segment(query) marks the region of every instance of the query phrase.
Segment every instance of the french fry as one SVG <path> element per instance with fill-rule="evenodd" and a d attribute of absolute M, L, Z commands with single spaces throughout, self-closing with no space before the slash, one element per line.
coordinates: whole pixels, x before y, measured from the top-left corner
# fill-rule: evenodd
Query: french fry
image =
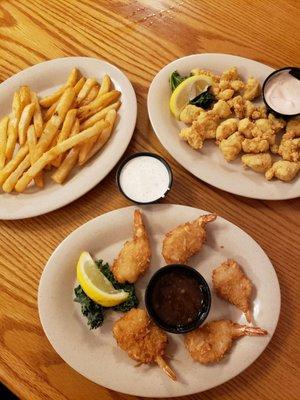
<path fill-rule="evenodd" d="M 61 86 L 58 90 L 51 94 L 45 97 L 39 101 L 40 106 L 44 108 L 48 108 L 49 107 L 58 101 L 66 89 L 64 85 L 62 88 Z"/>
<path fill-rule="evenodd" d="M 58 156 L 63 153 L 75 146 L 76 146 L 94 136 L 99 134 L 102 130 L 109 126 L 109 123 L 105 121 L 99 121 L 92 127 L 73 136 L 58 144 L 54 147 L 49 150 L 40 157 L 23 175 L 18 181 L 14 188 L 18 192 L 23 192 L 32 179 L 50 162 Z"/>
<path fill-rule="evenodd" d="M 27 142 L 29 149 L 30 161 L 30 165 L 33 165 L 34 161 L 34 153 L 37 141 L 37 137 L 34 125 L 30 125 L 27 131 Z M 44 186 L 43 174 L 41 171 L 34 179 L 36 186 L 40 188 Z"/>
<path fill-rule="evenodd" d="M 37 94 L 35 92 L 31 91 L 31 102 L 35 104 L 35 108 L 33 116 L 34 125 L 36 136 L 39 138 L 41 136 L 43 129 L 43 120 L 41 110 L 39 103 Z"/>
<path fill-rule="evenodd" d="M 63 183 L 73 168 L 77 163 L 79 153 L 79 149 L 75 148 L 76 149 L 71 149 L 66 157 L 60 166 L 51 177 L 56 183 L 61 184 Z"/>
<path fill-rule="evenodd" d="M 50 119 L 54 113 L 59 101 L 58 99 L 55 103 L 54 103 L 48 108 L 44 114 L 44 119 L 46 122 L 50 120 Z"/>
<path fill-rule="evenodd" d="M 103 129 L 103 130 L 97 138 L 96 136 L 96 142 L 91 144 L 93 145 L 87 150 L 89 150 L 86 154 L 82 154 L 81 159 L 80 158 L 80 152 L 79 155 L 79 165 L 83 165 L 86 162 L 102 148 L 106 143 L 109 139 L 113 130 L 114 125 L 116 118 L 117 115 L 116 110 L 113 109 L 108 112 L 104 121 L 109 123 L 108 127 Z M 90 139 L 90 140 L 94 139 L 94 137 Z"/>
<path fill-rule="evenodd" d="M 91 90 L 97 83 L 96 79 L 94 78 L 88 78 L 85 82 L 77 97 L 75 106 L 78 107 L 81 103 L 86 97 Z"/>
<path fill-rule="evenodd" d="M 116 102 L 108 106 L 95 114 L 86 120 L 82 122 L 80 126 L 80 130 L 84 130 L 92 126 L 97 122 L 105 118 L 107 113 L 112 109 L 118 110 L 119 106 L 120 108 L 121 102 L 119 101 Z"/>
<path fill-rule="evenodd" d="M 29 103 L 31 104 L 26 105 L 22 112 L 19 123 L 18 128 L 19 140 L 20 146 L 24 145 L 26 141 L 27 131 L 33 116 L 35 108 L 35 104 L 33 103 Z"/>
<path fill-rule="evenodd" d="M 37 141 L 36 133 L 35 130 L 34 125 L 30 125 L 27 131 L 27 142 L 29 150 L 30 160 L 32 165 L 34 162 L 34 153 Z"/>
<path fill-rule="evenodd" d="M 99 85 L 94 85 L 86 97 L 80 104 L 83 105 L 87 105 L 93 101 L 97 96 L 99 91 Z"/>
<path fill-rule="evenodd" d="M 18 92 L 15 92 L 14 95 L 12 105 L 12 111 L 9 117 L 8 128 L 8 133 L 6 149 L 6 160 L 10 160 L 12 158 L 17 140 L 18 136 L 18 127 L 19 121 L 22 111 L 21 105 L 20 96 Z"/>
<path fill-rule="evenodd" d="M 72 109 L 67 112 L 67 113 L 61 130 L 59 134 L 57 139 L 57 143 L 59 143 L 66 139 L 70 136 L 72 128 L 76 119 L 77 109 Z M 54 166 L 57 167 L 61 164 L 62 158 L 62 154 L 55 159 L 50 163 Z"/>
<path fill-rule="evenodd" d="M 18 180 L 25 170 L 29 168 L 30 166 L 30 158 L 29 153 L 5 181 L 3 185 L 2 186 L 3 191 L 9 193 L 13 190 Z"/>
<path fill-rule="evenodd" d="M 78 112 L 79 118 L 80 120 L 85 119 L 89 117 L 99 111 L 103 108 L 107 106 L 111 103 L 117 100 L 120 95 L 119 91 L 114 90 L 100 96 L 88 105 L 80 107 Z"/>
<path fill-rule="evenodd" d="M 0 185 L 4 184 L 3 183 L 9 176 L 14 171 L 27 155 L 29 150 L 27 143 L 26 145 L 20 148 L 16 154 L 14 158 L 9 161 L 0 172 Z"/>
<path fill-rule="evenodd" d="M 75 93 L 73 88 L 68 87 L 64 92 L 60 99 L 56 108 L 55 112 L 51 118 L 47 123 L 37 145 L 35 151 L 35 160 L 39 159 L 44 152 L 47 151 L 54 138 L 57 133 L 60 126 L 63 122 L 66 115 L 69 109 L 70 108 L 75 97 Z"/>
<path fill-rule="evenodd" d="M 106 73 L 103 77 L 100 88 L 99 92 L 99 96 L 104 94 L 108 92 L 109 92 L 110 87 L 111 83 L 111 79 L 110 78 Z"/>
<path fill-rule="evenodd" d="M 67 88 L 67 87 L 71 87 L 75 86 L 76 83 L 78 78 L 78 70 L 75 68 L 73 68 L 70 73 L 67 80 L 66 84 L 61 87 L 55 92 L 48 96 L 47 96 L 40 100 L 40 102 L 39 102 L 42 107 L 47 108 L 60 99 L 60 98 Z"/>
<path fill-rule="evenodd" d="M 20 99 L 21 105 L 21 106 L 22 112 L 24 108 L 31 103 L 31 99 L 30 90 L 28 86 L 21 86 L 19 92 Z"/>
<path fill-rule="evenodd" d="M 78 81 L 74 87 L 75 95 L 77 96 L 82 88 L 86 80 L 84 77 L 81 77 Z"/>
<path fill-rule="evenodd" d="M 5 152 L 6 152 L 7 137 L 8 125 L 9 118 L 10 117 L 6 116 L 2 118 L 0 122 L 0 170 L 4 167 L 6 158 Z"/>
<path fill-rule="evenodd" d="M 65 180 L 73 168 L 77 163 L 79 153 L 80 149 L 80 146 L 76 146 L 69 151 L 66 157 L 63 161 L 59 167 L 51 177 L 56 183 L 62 184 Z M 73 136 L 79 133 L 79 121 L 77 118 L 72 129 L 71 136 Z"/>

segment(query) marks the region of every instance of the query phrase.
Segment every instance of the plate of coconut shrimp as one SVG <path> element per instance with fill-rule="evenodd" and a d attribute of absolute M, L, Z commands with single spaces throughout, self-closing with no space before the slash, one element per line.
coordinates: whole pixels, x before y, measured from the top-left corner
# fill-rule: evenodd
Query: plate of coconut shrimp
<path fill-rule="evenodd" d="M 300 117 L 296 117 L 283 119 L 267 110 L 262 97 L 262 86 L 265 80 L 275 69 L 256 61 L 232 55 L 210 53 L 212 54 L 195 54 L 175 60 L 160 70 L 151 83 L 148 95 L 148 110 L 151 123 L 156 134 L 163 145 L 176 160 L 187 170 L 200 179 L 218 188 L 234 194 L 257 199 L 274 200 L 292 199 L 300 196 Z"/>
<path fill-rule="evenodd" d="M 271 262 L 260 246 L 245 232 L 230 222 L 208 211 L 180 205 L 152 205 L 145 207 L 126 207 L 102 215 L 84 224 L 68 236 L 52 254 L 43 272 L 40 282 L 38 296 L 39 314 L 43 328 L 50 342 L 58 354 L 75 370 L 92 381 L 107 388 L 127 394 L 146 397 L 170 397 L 187 395 L 207 390 L 223 383 L 239 374 L 256 360 L 266 347 L 274 334 L 279 317 L 281 297 L 278 280 Z M 172 334 L 162 329 L 149 315 L 144 300 L 145 292 L 152 275 L 167 264 L 185 264 L 199 272 L 208 284 L 211 295 L 210 311 L 205 321 L 197 327 L 184 334 Z M 74 288 L 78 302 L 79 295 L 78 282 L 83 282 L 78 270 L 78 258 L 83 250 L 90 252 L 91 259 L 107 262 L 105 269 L 102 262 L 97 264 L 105 276 L 106 288 L 112 283 L 114 287 L 105 298 L 111 300 L 112 296 L 123 296 L 125 291 L 135 296 L 114 307 L 102 307 L 85 297 L 81 305 L 74 301 Z"/>

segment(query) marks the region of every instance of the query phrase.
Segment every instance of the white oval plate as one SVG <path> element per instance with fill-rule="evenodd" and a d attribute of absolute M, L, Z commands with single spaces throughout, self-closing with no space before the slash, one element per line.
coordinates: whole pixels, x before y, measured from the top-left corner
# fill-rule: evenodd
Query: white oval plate
<path fill-rule="evenodd" d="M 300 178 L 296 179 L 288 184 L 278 180 L 268 182 L 264 176 L 249 169 L 244 171 L 240 158 L 230 163 L 225 161 L 222 154 L 212 141 L 206 141 L 203 149 L 199 152 L 193 149 L 185 142 L 181 140 L 178 134 L 180 129 L 186 125 L 174 119 L 169 109 L 169 100 L 171 93 L 169 85 L 169 75 L 176 70 L 183 75 L 188 75 L 192 69 L 197 67 L 211 70 L 218 74 L 232 66 L 236 66 L 244 79 L 251 75 L 257 78 L 263 83 L 264 79 L 275 70 L 268 66 L 252 60 L 232 55 L 210 53 L 212 54 L 200 54 L 192 55 L 175 60 L 160 70 L 151 83 L 148 94 L 148 111 L 151 123 L 155 132 L 162 144 L 173 157 L 188 171 L 200 179 L 218 188 L 234 194 L 256 199 L 275 200 L 291 199 L 300 196 Z"/>
<path fill-rule="evenodd" d="M 15 193 L 7 194 L 0 191 L 0 219 L 17 219 L 37 216 L 55 210 L 77 199 L 91 189 L 105 177 L 117 163 L 125 151 L 130 141 L 135 127 L 137 112 L 137 103 L 134 90 L 128 78 L 116 67 L 104 61 L 87 57 L 68 57 L 60 58 L 38 64 L 20 72 L 8 79 L 0 85 L 0 93 L 1 115 L 9 113 L 14 92 L 22 85 L 28 85 L 41 96 L 47 95 L 63 84 L 72 68 L 76 67 L 86 76 L 95 77 L 100 81 L 105 73 L 109 74 L 116 89 L 120 91 L 122 104 L 119 110 L 119 118 L 114 132 L 110 140 L 101 152 L 93 158 L 82 168 L 74 168 L 74 170 L 64 185 L 55 184 L 48 176 L 43 189 L 39 189 L 33 186 L 29 188 L 23 193 L 19 194 Z"/>
<path fill-rule="evenodd" d="M 101 328 L 93 331 L 87 328 L 85 319 L 81 316 L 79 304 L 73 302 L 73 290 L 76 283 L 76 264 L 81 250 L 88 250 L 96 258 L 101 258 L 111 264 L 125 241 L 131 237 L 134 207 L 128 207 L 110 212 L 88 222 L 73 232 L 59 245 L 50 258 L 41 277 L 38 294 L 39 315 L 44 330 L 50 342 L 58 354 L 75 370 L 89 379 L 109 389 L 137 396 L 158 397 L 169 397 L 186 395 L 206 390 L 218 385 L 236 376 L 256 360 L 269 343 L 277 324 L 280 308 L 280 290 L 276 274 L 270 261 L 259 245 L 248 235 L 236 226 L 219 216 L 215 222 L 208 225 L 207 234 L 207 241 L 202 251 L 190 260 L 190 265 L 194 266 L 205 278 L 210 286 L 212 269 L 228 258 L 234 258 L 240 263 L 256 287 L 253 302 L 254 323 L 268 330 L 269 334 L 265 337 L 245 337 L 235 343 L 229 355 L 221 362 L 212 366 L 205 366 L 194 362 L 185 349 L 182 335 L 169 335 L 169 344 L 166 352 L 173 357 L 170 362 L 177 374 L 179 380 L 173 383 L 157 366 L 141 365 L 138 369 L 135 361 L 131 360 L 117 345 L 112 335 L 112 323 L 122 314 L 110 313 Z M 144 291 L 149 280 L 154 272 L 165 264 L 160 255 L 163 235 L 178 224 L 194 219 L 206 212 L 199 209 L 178 205 L 154 205 L 142 208 L 146 225 L 151 239 L 152 259 L 150 268 L 144 277 L 138 281 L 136 285 L 141 307 L 144 307 Z M 228 303 L 221 300 L 212 293 L 212 305 L 208 320 L 227 318 L 245 325 L 245 320 L 241 312 Z"/>

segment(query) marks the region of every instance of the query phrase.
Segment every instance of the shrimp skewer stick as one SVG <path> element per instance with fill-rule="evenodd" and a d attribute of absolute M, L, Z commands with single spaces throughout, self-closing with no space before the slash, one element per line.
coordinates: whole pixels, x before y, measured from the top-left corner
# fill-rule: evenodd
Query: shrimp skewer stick
<path fill-rule="evenodd" d="M 133 283 L 146 271 L 149 266 L 151 254 L 148 236 L 142 219 L 142 215 L 139 210 L 135 210 L 134 215 L 134 236 L 132 240 L 125 242 L 125 243 L 117 258 L 114 262 L 112 267 L 112 271 L 117 281 L 121 283 L 128 282 Z"/>
<path fill-rule="evenodd" d="M 262 328 L 243 325 L 240 325 L 229 320 L 220 320 L 205 324 L 205 325 L 185 335 L 185 344 L 188 351 L 194 360 L 203 364 L 212 363 L 220 361 L 231 348 L 234 340 L 244 336 L 265 336 L 268 332 Z"/>
<path fill-rule="evenodd" d="M 228 260 L 213 270 L 212 278 L 214 289 L 218 296 L 225 300 L 226 300 L 241 310 L 245 315 L 248 322 L 252 323 L 252 315 L 250 303 L 253 287 L 252 283 L 235 260 Z"/>
<path fill-rule="evenodd" d="M 165 235 L 163 242 L 162 254 L 165 260 L 169 264 L 176 263 L 181 264 L 185 264 L 189 258 L 201 250 L 203 244 L 206 238 L 206 233 L 205 228 L 206 224 L 213 221 L 217 218 L 216 214 L 210 214 L 201 216 L 196 220 L 180 225 Z"/>
<path fill-rule="evenodd" d="M 168 340 L 166 333 L 156 326 L 150 319 L 145 310 L 139 309 L 132 309 L 117 321 L 115 323 L 113 327 L 113 334 L 117 342 L 121 349 L 127 352 L 129 357 L 139 362 L 148 364 L 153 363 L 157 363 L 160 368 L 173 380 L 176 380 L 176 376 L 174 372 L 166 362 L 163 357 Z"/>

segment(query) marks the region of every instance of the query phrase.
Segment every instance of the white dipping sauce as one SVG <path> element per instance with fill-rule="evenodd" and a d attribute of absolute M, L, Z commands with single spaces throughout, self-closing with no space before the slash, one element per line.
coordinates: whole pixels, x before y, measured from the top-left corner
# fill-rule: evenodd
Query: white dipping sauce
<path fill-rule="evenodd" d="M 300 113 L 300 80 L 289 74 L 289 70 L 285 70 L 287 71 L 280 72 L 271 77 L 264 90 L 265 99 L 269 106 L 275 111 L 282 114 L 289 115 Z"/>
<path fill-rule="evenodd" d="M 168 169 L 160 160 L 154 157 L 144 155 L 146 156 L 138 156 L 133 158 L 126 163 L 122 169 L 119 178 L 119 183 L 124 193 L 131 199 L 137 202 L 143 203 L 155 201 L 164 196 L 170 185 L 170 178 Z"/>

